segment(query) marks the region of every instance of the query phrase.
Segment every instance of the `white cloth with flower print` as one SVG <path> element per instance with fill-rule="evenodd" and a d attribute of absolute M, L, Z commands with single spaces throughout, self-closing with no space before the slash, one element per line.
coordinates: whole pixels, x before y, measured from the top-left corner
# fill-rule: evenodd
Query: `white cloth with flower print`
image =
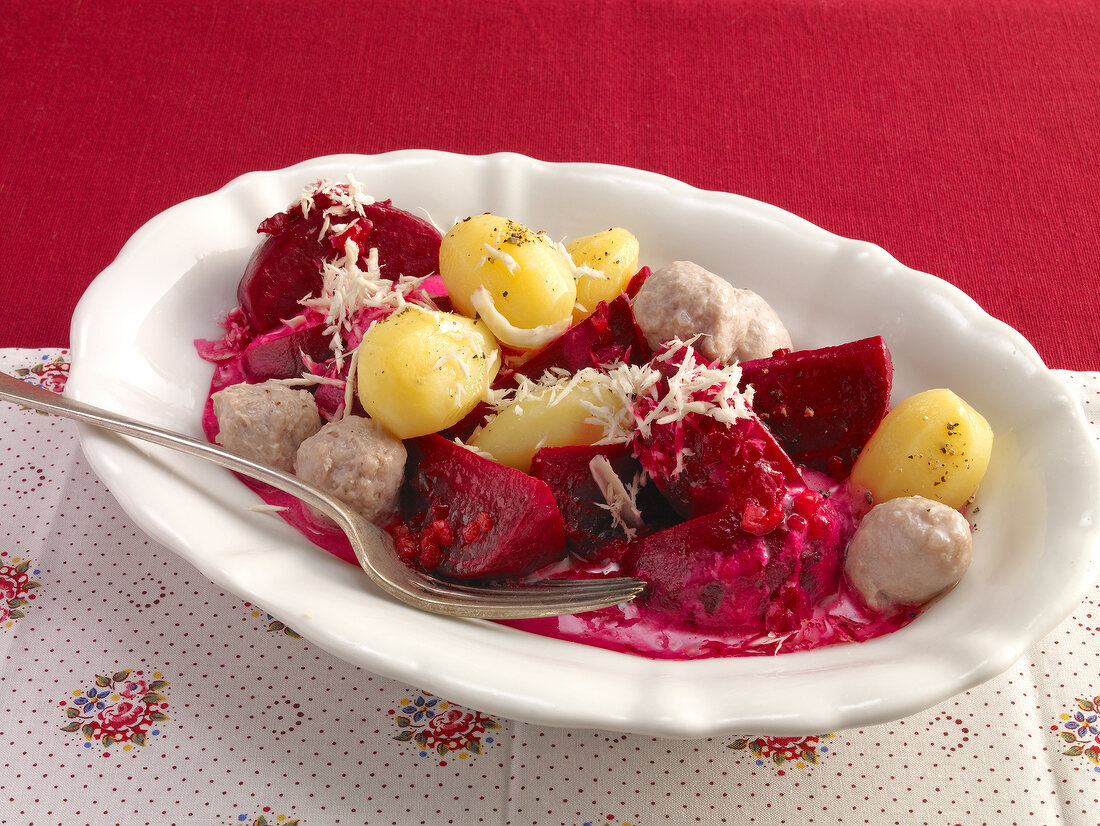
<path fill-rule="evenodd" d="M 876 727 L 794 739 L 733 736 L 681 743 L 591 730 L 551 729 L 488 716 L 349 665 L 306 643 L 283 623 L 218 588 L 134 526 L 83 461 L 71 422 L 9 407 L 0 441 L 4 509 L 0 545 L 0 824 L 310 824 L 502 824 L 624 826 L 674 823 L 1097 824 L 1100 820 L 1100 591 L 1094 590 L 1077 611 L 1004 675 L 925 712 Z M 0 369 L 58 390 L 68 370 L 65 351 L 3 350 Z M 1082 401 L 1100 439 L 1100 374 L 1062 374 Z"/>

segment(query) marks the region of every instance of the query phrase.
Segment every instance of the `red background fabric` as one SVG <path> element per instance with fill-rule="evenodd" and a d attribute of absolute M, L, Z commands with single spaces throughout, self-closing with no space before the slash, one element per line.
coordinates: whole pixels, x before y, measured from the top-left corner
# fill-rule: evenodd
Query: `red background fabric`
<path fill-rule="evenodd" d="M 907 265 L 935 274 L 966 290 L 987 311 L 1024 333 L 1051 368 L 1100 370 L 1098 249 L 1100 174 L 1100 5 L 1091 0 L 689 0 L 367 2 L 350 4 L 246 0 L 233 3 L 94 2 L 51 4 L 7 0 L 0 21 L 0 347 L 66 345 L 71 312 L 85 287 L 144 222 L 178 201 L 210 192 L 247 170 L 280 168 L 322 154 L 425 148 L 475 154 L 512 150 L 545 160 L 606 162 L 656 171 L 704 188 L 735 192 L 778 205 L 838 234 L 876 242 Z"/>

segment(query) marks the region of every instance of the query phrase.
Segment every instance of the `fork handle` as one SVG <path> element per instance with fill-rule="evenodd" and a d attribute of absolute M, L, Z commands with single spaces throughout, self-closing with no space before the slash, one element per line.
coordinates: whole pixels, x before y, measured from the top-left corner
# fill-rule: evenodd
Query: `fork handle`
<path fill-rule="evenodd" d="M 116 432 L 207 459 L 231 470 L 250 476 L 280 489 L 293 488 L 294 495 L 323 510 L 329 510 L 328 503 L 320 500 L 312 490 L 295 477 L 271 467 L 230 453 L 218 447 L 188 436 L 50 392 L 0 371 L 0 400 L 6 401 Z"/>
<path fill-rule="evenodd" d="M 230 470 L 252 477 L 291 494 L 334 518 L 351 539 L 361 566 L 375 583 L 392 596 L 419 609 L 449 616 L 488 619 L 510 619 L 545 616 L 589 610 L 632 599 L 643 583 L 625 579 L 623 584 L 628 590 L 610 600 L 589 596 L 585 603 L 563 608 L 559 599 L 554 605 L 510 604 L 507 598 L 487 605 L 502 594 L 485 585 L 446 583 L 405 566 L 392 550 L 392 540 L 383 530 L 363 519 L 346 505 L 290 474 L 231 453 L 216 445 L 44 390 L 0 371 L 0 399 L 136 438 L 211 461 Z M 390 552 L 368 554 L 364 546 L 367 542 L 380 543 Z"/>
<path fill-rule="evenodd" d="M 0 399 L 139 439 L 211 461 L 230 470 L 246 475 L 284 491 L 317 508 L 336 520 L 339 524 L 356 532 L 363 539 L 385 537 L 382 530 L 356 518 L 347 507 L 289 473 L 231 453 L 220 447 L 189 436 L 50 392 L 0 371 Z M 384 556 L 378 559 L 367 559 L 357 553 L 361 565 L 374 582 L 390 594 L 406 602 L 410 602 L 410 596 L 400 583 L 405 574 L 404 564 L 395 559 Z M 418 607 L 424 607 L 423 600 L 411 602 Z"/>

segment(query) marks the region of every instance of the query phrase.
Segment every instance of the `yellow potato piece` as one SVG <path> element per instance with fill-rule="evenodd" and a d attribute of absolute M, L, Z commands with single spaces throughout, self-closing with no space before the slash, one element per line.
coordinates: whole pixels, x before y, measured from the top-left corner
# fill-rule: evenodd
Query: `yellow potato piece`
<path fill-rule="evenodd" d="M 605 436 L 604 428 L 597 422 L 589 420 L 594 418 L 593 407 L 605 407 L 613 411 L 622 406 L 607 388 L 588 382 L 579 382 L 567 388 L 539 388 L 530 396 L 501 410 L 468 440 L 468 444 L 489 453 L 500 463 L 529 473 L 533 456 L 541 447 L 594 444 Z"/>
<path fill-rule="evenodd" d="M 358 351 L 357 382 L 359 397 L 367 413 L 398 437 L 404 439 L 427 434 L 452 426 L 466 416 L 485 394 L 500 367 L 500 347 L 484 323 L 457 314 L 432 311 L 411 305 L 373 326 L 366 335 Z"/>
<path fill-rule="evenodd" d="M 964 400 L 948 389 L 934 389 L 917 394 L 903 401 L 886 415 L 855 462 L 850 481 L 855 488 L 869 491 L 875 504 L 899 497 L 917 495 L 938 501 L 953 508 L 962 508 L 975 493 L 988 467 L 993 443 L 993 432 L 986 420 Z"/>
<path fill-rule="evenodd" d="M 481 286 L 486 289 L 496 309 L 510 325 L 523 330 L 569 322 L 576 299 L 576 283 L 569 263 L 559 249 L 546 235 L 537 233 L 520 223 L 488 213 L 461 220 L 442 238 L 439 265 L 440 275 L 456 310 L 470 317 L 477 315 L 472 296 Z"/>
<path fill-rule="evenodd" d="M 575 265 L 580 268 L 587 268 L 598 271 L 601 275 L 583 272 L 577 276 L 577 299 L 573 314 L 573 324 L 578 323 L 592 313 L 601 301 L 610 302 L 623 292 L 638 269 L 640 246 L 637 238 L 627 230 L 620 228 L 612 228 L 605 231 L 576 239 L 566 245 L 566 249 Z"/>

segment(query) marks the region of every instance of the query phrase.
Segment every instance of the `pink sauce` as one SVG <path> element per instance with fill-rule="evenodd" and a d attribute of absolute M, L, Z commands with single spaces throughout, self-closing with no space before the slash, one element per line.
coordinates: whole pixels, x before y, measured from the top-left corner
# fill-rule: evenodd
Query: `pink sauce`
<path fill-rule="evenodd" d="M 918 609 L 908 609 L 888 614 L 871 611 L 841 576 L 838 589 L 814 606 L 812 614 L 788 634 L 767 634 L 757 630 L 748 632 L 712 627 L 701 630 L 672 612 L 656 610 L 643 600 L 580 615 L 511 621 L 504 624 L 534 633 L 622 652 L 663 659 L 697 659 L 715 657 L 771 655 L 865 640 L 891 633 L 909 623 L 918 613 Z M 802 469 L 810 488 L 828 492 L 832 500 L 844 503 L 839 511 L 857 513 L 856 503 L 849 502 L 843 484 L 837 484 L 815 471 Z M 616 566 L 593 568 L 572 559 L 547 574 L 569 576 L 616 572 Z M 845 528 L 848 532 L 854 529 L 856 519 L 853 515 Z"/>
<path fill-rule="evenodd" d="M 812 618 L 796 631 L 786 636 L 723 633 L 710 630 L 704 633 L 671 623 L 667 618 L 649 611 L 643 603 L 637 602 L 580 615 L 512 621 L 503 624 L 541 635 L 652 658 L 684 660 L 718 657 L 772 655 L 782 652 L 807 650 L 837 644 L 862 641 L 890 633 L 906 625 L 916 616 L 915 611 L 877 616 L 863 607 L 859 598 L 844 584 L 838 594 L 816 609 Z"/>
<path fill-rule="evenodd" d="M 559 617 L 506 621 L 501 624 L 539 635 L 652 658 L 684 660 L 736 656 L 764 656 L 872 639 L 902 628 L 918 615 L 920 609 L 908 609 L 887 615 L 870 611 L 842 578 L 838 592 L 815 607 L 812 617 L 789 635 L 762 635 L 758 633 L 737 633 L 712 629 L 698 631 L 638 601 L 584 614 Z M 358 564 L 346 538 L 338 529 L 319 523 L 297 498 L 244 477 L 239 478 L 269 505 L 286 509 L 278 514 L 316 546 L 352 564 Z M 561 577 L 616 574 L 617 566 L 596 566 L 571 558 L 534 575 Z M 235 362 L 227 362 L 217 368 L 210 394 L 226 386 L 243 380 Z M 803 471 L 812 487 L 829 490 L 833 497 L 844 498 L 844 489 L 812 471 Z M 203 430 L 212 442 L 219 431 L 209 398 L 203 416 Z"/>

